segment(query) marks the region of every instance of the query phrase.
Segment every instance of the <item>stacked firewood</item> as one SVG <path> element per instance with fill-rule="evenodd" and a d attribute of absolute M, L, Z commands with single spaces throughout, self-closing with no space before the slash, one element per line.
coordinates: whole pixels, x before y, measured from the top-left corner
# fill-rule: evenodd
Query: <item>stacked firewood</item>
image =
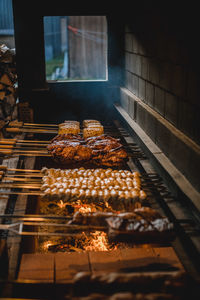
<path fill-rule="evenodd" d="M 17 117 L 17 108 L 16 104 L 17 94 L 17 76 L 16 71 L 15 54 L 15 50 L 13 49 L 9 49 L 5 44 L 1 44 L 0 47 L 0 119 L 3 123 L 4 122 L 18 118 Z"/>

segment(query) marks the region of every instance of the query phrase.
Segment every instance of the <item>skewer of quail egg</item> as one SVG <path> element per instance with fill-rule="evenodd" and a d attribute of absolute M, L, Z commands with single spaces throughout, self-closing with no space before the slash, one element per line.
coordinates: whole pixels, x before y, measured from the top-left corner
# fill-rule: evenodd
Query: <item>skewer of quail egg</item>
<path fill-rule="evenodd" d="M 146 193 L 141 188 L 140 174 L 137 172 L 131 172 L 127 170 L 97 169 L 90 169 L 88 170 L 83 168 L 62 170 L 60 169 L 49 169 L 45 168 L 41 170 L 44 175 L 42 179 L 43 183 L 41 189 L 43 191 L 43 195 L 55 199 L 60 199 L 71 202 L 79 199 L 83 202 L 90 203 L 94 201 L 97 202 L 101 201 L 106 202 L 112 206 L 117 206 L 119 210 L 119 205 L 124 206 L 139 207 L 146 198 Z"/>

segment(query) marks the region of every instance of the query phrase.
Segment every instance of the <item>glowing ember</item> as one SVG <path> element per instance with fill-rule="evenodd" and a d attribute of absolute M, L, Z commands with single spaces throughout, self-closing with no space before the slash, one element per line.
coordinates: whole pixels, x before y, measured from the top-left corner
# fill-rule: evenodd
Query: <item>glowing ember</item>
<path fill-rule="evenodd" d="M 45 241 L 43 244 L 43 249 L 44 251 L 48 251 L 49 247 L 53 245 L 52 241 Z"/>
<path fill-rule="evenodd" d="M 89 251 L 109 251 L 110 249 L 110 247 L 107 240 L 107 236 L 105 232 L 97 231 L 96 230 L 93 234 L 92 232 L 90 237 L 88 237 L 86 236 L 84 232 L 83 231 L 83 235 L 85 235 L 86 239 L 84 247 L 84 250 Z"/>
<path fill-rule="evenodd" d="M 91 207 L 81 207 L 79 210 L 79 212 L 83 213 L 87 213 L 92 211 Z"/>
<path fill-rule="evenodd" d="M 64 207 L 68 204 L 66 203 L 65 203 L 61 200 L 59 200 L 61 201 L 56 204 L 61 208 L 66 208 Z"/>
<path fill-rule="evenodd" d="M 66 252 L 97 251 L 111 251 L 119 247 L 108 242 L 108 237 L 106 232 L 98 231 L 93 232 L 82 232 L 82 237 L 77 238 L 74 236 L 61 238 L 56 236 L 52 237 L 51 241 L 48 237 L 47 241 L 45 237 L 40 237 L 39 248 L 41 252 Z M 82 213 L 87 213 L 99 211 L 112 211 L 106 201 L 103 206 L 100 206 L 95 203 L 85 204 L 81 200 L 77 200 L 75 203 L 71 204 L 74 210 L 74 212 L 79 211 Z M 70 204 L 61 200 L 58 202 L 54 202 L 50 208 L 52 213 L 56 214 L 60 214 L 61 210 L 63 215 L 64 214 L 66 206 Z M 46 213 L 45 208 L 43 205 L 43 213 Z M 56 206 L 59 210 L 59 211 L 56 210 Z"/>

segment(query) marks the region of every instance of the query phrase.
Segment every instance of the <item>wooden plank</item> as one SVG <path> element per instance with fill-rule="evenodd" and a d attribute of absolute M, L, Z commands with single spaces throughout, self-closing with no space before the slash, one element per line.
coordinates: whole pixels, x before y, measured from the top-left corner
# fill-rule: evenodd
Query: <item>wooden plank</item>
<path fill-rule="evenodd" d="M 18 275 L 18 279 L 21 280 L 33 280 L 43 282 L 53 282 L 54 280 L 54 255 L 52 254 L 23 254 Z"/>
<path fill-rule="evenodd" d="M 184 271 L 184 268 L 175 252 L 172 247 L 162 247 L 158 248 L 153 248 L 153 250 L 156 256 L 159 263 L 160 264 L 165 265 L 174 270 L 175 271 L 179 270 Z"/>
<path fill-rule="evenodd" d="M 122 271 L 129 272 L 155 271 L 156 259 L 155 253 L 151 247 L 145 248 L 139 247 L 141 248 L 135 248 L 121 249 L 121 255 L 123 266 Z"/>
<path fill-rule="evenodd" d="M 12 234 L 8 236 L 7 242 L 8 246 L 11 251 L 9 251 L 9 275 L 8 273 L 9 279 L 14 279 L 16 275 L 17 265 L 18 267 L 19 255 L 21 239 L 21 236 L 13 236 Z M 24 214 L 26 210 L 27 204 L 27 195 L 18 195 L 14 210 L 14 215 L 20 214 Z M 31 157 L 29 158 L 25 158 L 24 161 L 24 168 L 27 169 L 34 169 L 35 159 L 35 157 Z M 16 168 L 17 164 L 17 161 L 16 164 L 11 166 L 12 168 Z"/>
<path fill-rule="evenodd" d="M 92 273 L 95 274 L 105 272 L 145 272 L 143 273 L 156 272 L 161 273 L 176 272 L 179 270 L 183 270 L 183 266 L 181 264 L 172 247 L 154 248 L 150 247 L 131 248 L 121 249 L 105 252 L 89 252 L 89 256 L 91 268 Z"/>
<path fill-rule="evenodd" d="M 89 257 L 91 268 L 92 273 L 97 274 L 97 273 L 101 273 L 102 271 L 111 272 L 116 271 L 120 271 L 121 268 L 123 268 L 122 260 L 121 256 L 121 252 L 118 248 L 117 250 L 109 251 L 99 251 L 89 252 Z"/>
<path fill-rule="evenodd" d="M 71 282 L 75 274 L 83 271 L 90 272 L 88 253 L 83 252 L 79 253 L 75 252 L 69 253 L 65 252 L 67 253 L 56 253 L 55 256 L 55 279 L 56 283 L 64 283 Z"/>

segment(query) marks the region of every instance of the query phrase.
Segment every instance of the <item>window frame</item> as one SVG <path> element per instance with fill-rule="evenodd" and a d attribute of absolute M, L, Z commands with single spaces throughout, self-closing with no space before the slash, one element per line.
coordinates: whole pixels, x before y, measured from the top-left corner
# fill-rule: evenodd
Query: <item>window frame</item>
<path fill-rule="evenodd" d="M 105 17 L 106 27 L 106 32 L 105 30 L 106 38 L 106 47 L 105 51 L 106 53 L 105 68 L 104 72 L 105 76 L 105 79 L 71 79 L 64 79 L 64 80 L 57 78 L 59 79 L 47 79 L 46 72 L 46 57 L 45 60 L 45 72 L 46 82 L 49 84 L 53 83 L 53 84 L 57 83 L 61 83 L 80 82 L 106 82 L 109 80 L 108 75 L 109 77 L 108 66 L 108 25 L 107 18 L 105 15 L 101 17 Z M 47 15 L 43 16 L 43 27 L 44 25 L 44 18 L 49 17 L 72 17 L 70 16 L 56 16 L 58 15 L 46 16 Z M 45 37 L 45 28 L 44 30 L 44 39 Z M 45 47 L 45 39 L 44 41 L 44 49 Z M 92 16 L 90 17 L 95 17 L 96 16 Z M 70 65 L 70 60 L 69 63 Z M 89 17 L 91 16 L 87 16 Z M 84 18 L 84 15 L 83 16 Z"/>

